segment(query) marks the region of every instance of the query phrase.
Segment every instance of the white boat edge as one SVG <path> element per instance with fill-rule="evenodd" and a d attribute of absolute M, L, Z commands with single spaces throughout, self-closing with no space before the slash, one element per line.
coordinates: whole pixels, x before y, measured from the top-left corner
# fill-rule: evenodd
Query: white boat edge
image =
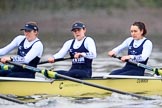
<path fill-rule="evenodd" d="M 119 75 L 105 75 L 103 76 L 93 76 L 93 78 L 109 79 L 113 79 L 111 78 L 118 79 L 149 79 L 162 80 L 162 77 L 160 76 L 133 76 Z M 40 77 L 42 78 L 38 78 L 38 77 L 34 79 L 26 78 L 19 78 L 5 77 L 0 77 L 0 81 L 26 81 L 41 82 L 51 82 L 55 80 L 56 79 L 50 79 L 43 77 L 45 78 Z"/>

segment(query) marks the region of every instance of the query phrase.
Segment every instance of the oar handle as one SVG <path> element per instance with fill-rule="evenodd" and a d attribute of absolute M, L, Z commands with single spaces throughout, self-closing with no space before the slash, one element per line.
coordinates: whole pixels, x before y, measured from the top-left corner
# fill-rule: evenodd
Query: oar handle
<path fill-rule="evenodd" d="M 139 67 L 141 67 L 147 69 L 151 71 L 153 71 L 153 68 L 150 67 L 144 64 L 136 62 L 130 60 L 126 60 L 126 62 L 133 64 Z M 121 60 L 122 57 L 114 55 L 112 57 L 116 58 L 120 60 Z"/>
<path fill-rule="evenodd" d="M 41 63 L 40 61 L 38 65 L 45 64 L 46 63 L 50 63 L 47 61 L 41 61 Z"/>
<path fill-rule="evenodd" d="M 121 60 L 121 57 L 120 56 L 112 55 L 113 58 L 117 58 L 117 59 Z"/>
<path fill-rule="evenodd" d="M 61 58 L 55 59 L 55 62 L 67 60 L 71 59 L 73 58 L 69 57 L 67 58 Z M 41 61 L 40 63 L 39 61 L 39 66 L 41 64 L 50 63 L 47 61 Z"/>
<path fill-rule="evenodd" d="M 68 60 L 73 58 L 69 57 L 67 58 L 61 58 L 55 59 L 55 62 L 67 60 Z"/>
<path fill-rule="evenodd" d="M 162 70 L 157 68 L 154 68 L 150 66 L 148 66 L 144 64 L 136 62 L 130 60 L 126 60 L 126 62 L 130 63 L 142 68 L 152 71 L 157 75 L 162 75 Z M 116 58 L 120 60 L 121 60 L 121 57 L 119 56 L 113 55 L 112 57 Z"/>

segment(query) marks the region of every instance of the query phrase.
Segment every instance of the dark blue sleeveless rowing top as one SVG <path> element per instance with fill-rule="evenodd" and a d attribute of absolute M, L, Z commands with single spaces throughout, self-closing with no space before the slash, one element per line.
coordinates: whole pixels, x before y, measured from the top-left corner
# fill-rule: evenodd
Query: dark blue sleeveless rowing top
<path fill-rule="evenodd" d="M 25 49 L 24 46 L 24 44 L 26 37 L 19 45 L 18 49 L 17 54 L 18 55 L 22 57 L 26 56 L 26 55 L 30 50 L 35 43 L 39 41 L 41 40 L 39 40 L 35 41 L 29 48 Z M 30 61 L 28 65 L 27 63 L 27 65 L 35 67 L 37 67 L 37 65 L 39 62 L 40 58 L 38 56 L 36 57 L 31 61 Z"/>
<path fill-rule="evenodd" d="M 133 46 L 134 41 L 133 39 L 129 46 L 128 51 L 128 55 L 138 55 L 142 54 L 143 49 L 143 45 L 147 39 L 145 39 L 139 47 L 135 48 Z M 140 71 L 144 72 L 145 69 L 140 67 L 138 67 L 128 62 L 127 61 L 125 68 L 128 68 L 132 70 L 133 69 L 136 71 Z M 147 64 L 148 58 L 144 61 L 139 62 L 139 63 L 146 64 Z"/>
<path fill-rule="evenodd" d="M 70 47 L 70 48 L 69 52 L 71 57 L 73 58 L 72 63 L 72 69 L 87 69 L 91 71 L 92 71 L 92 59 L 84 58 L 86 57 L 81 57 L 77 59 L 74 59 L 74 56 L 75 52 L 85 52 L 85 53 L 89 51 L 85 48 L 84 44 L 86 37 L 83 41 L 82 45 L 77 49 L 74 49 L 73 47 L 75 40 L 75 38 L 73 41 Z"/>

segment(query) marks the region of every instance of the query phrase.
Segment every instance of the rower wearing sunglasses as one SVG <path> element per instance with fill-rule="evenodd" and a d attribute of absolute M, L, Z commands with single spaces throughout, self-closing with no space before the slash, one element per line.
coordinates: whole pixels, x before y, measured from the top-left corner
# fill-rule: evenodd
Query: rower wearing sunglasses
<path fill-rule="evenodd" d="M 37 65 L 39 62 L 43 52 L 43 46 L 42 42 L 38 39 L 38 30 L 39 30 L 36 22 L 35 22 L 29 21 L 31 22 L 27 22 L 23 28 L 19 30 L 23 31 L 24 34 L 23 35 L 19 35 L 13 39 L 11 43 L 4 47 L 0 49 L 0 56 L 2 56 L 4 57 L 1 57 L 1 62 L 3 63 L 7 63 L 5 62 L 10 61 L 18 63 L 22 63 L 30 66 L 37 67 Z M 10 70 L 0 70 L 0 76 L 13 77 L 30 78 L 35 78 L 35 73 L 28 70 L 23 69 L 19 67 L 13 66 L 15 67 Z M 12 56 L 5 56 L 7 54 L 14 50 L 16 48 L 18 49 L 17 54 L 18 55 Z"/>

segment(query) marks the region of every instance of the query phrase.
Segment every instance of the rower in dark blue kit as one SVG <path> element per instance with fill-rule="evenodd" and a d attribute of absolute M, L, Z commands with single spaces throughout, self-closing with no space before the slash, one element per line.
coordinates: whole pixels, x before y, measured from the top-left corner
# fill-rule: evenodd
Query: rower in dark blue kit
<path fill-rule="evenodd" d="M 112 57 L 117 55 L 117 54 L 121 52 L 125 49 L 128 49 L 128 54 L 121 57 L 121 60 L 124 62 L 128 61 L 126 60 L 131 60 L 135 62 L 141 63 L 146 65 L 149 58 L 151 54 L 152 50 L 152 42 L 145 37 L 145 36 L 147 32 L 145 25 L 143 22 L 135 22 L 131 25 L 130 29 L 131 37 L 127 38 L 124 42 L 112 50 L 108 52 L 108 55 Z M 121 69 L 115 70 L 110 73 L 110 75 L 127 75 L 140 76 L 144 76 L 144 73 L 145 69 L 137 66 L 137 65 L 132 64 L 129 62 L 127 62 L 125 66 Z"/>
<path fill-rule="evenodd" d="M 10 61 L 17 63 L 23 63 L 23 64 L 35 67 L 37 67 L 37 65 L 39 62 L 43 52 L 43 46 L 42 42 L 38 39 L 38 30 L 39 30 L 36 22 L 30 21 L 31 22 L 27 22 L 23 28 L 20 30 L 24 32 L 24 35 L 18 35 L 18 36 L 14 38 L 12 42 L 6 46 L 0 49 L 0 56 L 3 56 L 1 59 L 2 64 L 3 63 L 7 63 L 5 62 Z M 12 77 L 29 78 L 35 78 L 35 72 L 31 72 L 30 70 L 22 69 L 24 68 L 13 66 L 15 67 L 9 70 L 0 70 L 0 76 Z M 11 57 L 5 56 L 4 55 L 8 54 L 10 52 L 16 48 L 18 48 L 17 55 Z"/>
<path fill-rule="evenodd" d="M 72 65 L 69 71 L 61 70 L 55 70 L 57 73 L 68 76 L 76 78 L 90 78 L 92 75 L 92 62 L 95 57 L 96 59 L 96 46 L 94 40 L 90 37 L 85 35 L 86 31 L 86 27 L 84 23 L 79 21 L 77 21 L 72 25 L 72 29 L 71 30 L 74 36 L 74 39 L 71 39 L 65 42 L 63 46 L 58 53 L 54 54 L 52 57 L 48 58 L 48 61 L 51 63 L 55 62 L 55 59 L 62 58 L 63 58 L 68 52 L 72 59 Z"/>

